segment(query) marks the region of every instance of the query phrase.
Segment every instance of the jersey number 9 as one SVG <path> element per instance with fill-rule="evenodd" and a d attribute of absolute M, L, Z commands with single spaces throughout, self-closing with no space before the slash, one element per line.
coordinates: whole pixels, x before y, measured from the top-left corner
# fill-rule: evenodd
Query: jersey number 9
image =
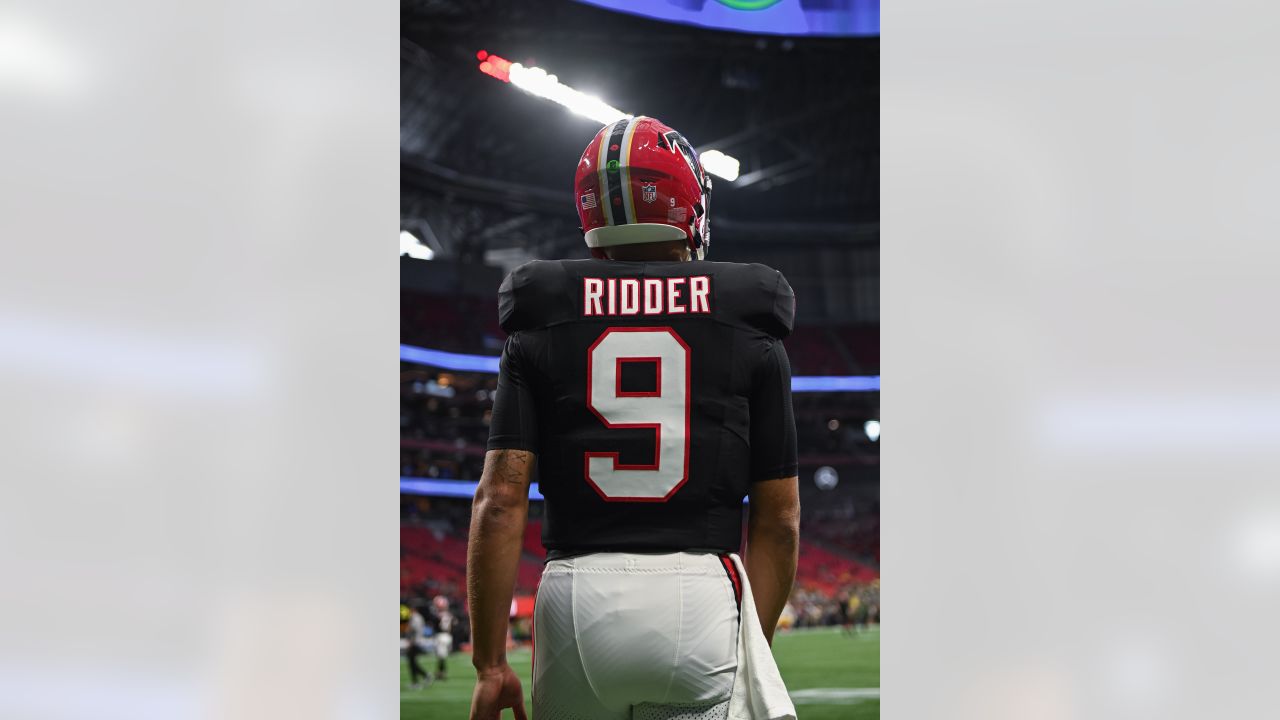
<path fill-rule="evenodd" d="M 622 464 L 618 452 L 584 452 L 585 479 L 606 502 L 666 502 L 688 479 L 690 399 L 690 348 L 671 327 L 610 327 L 601 334 L 588 350 L 587 406 L 606 427 L 613 429 L 652 429 L 654 433 L 654 456 L 652 464 Z M 650 363 L 656 366 L 655 390 L 648 392 L 624 392 L 621 387 L 622 366 L 629 362 Z"/>

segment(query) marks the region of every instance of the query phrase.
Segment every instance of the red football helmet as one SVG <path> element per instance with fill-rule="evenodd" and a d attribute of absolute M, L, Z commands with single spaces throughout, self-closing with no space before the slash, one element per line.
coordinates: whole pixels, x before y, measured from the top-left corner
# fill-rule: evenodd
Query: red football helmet
<path fill-rule="evenodd" d="M 604 257 L 601 248 L 618 245 L 686 239 L 694 259 L 703 259 L 710 243 L 708 204 L 711 182 L 691 144 L 679 133 L 656 119 L 638 116 L 623 118 L 602 128 L 587 147 L 578 164 L 575 180 L 575 199 L 586 242 L 595 257 Z"/>

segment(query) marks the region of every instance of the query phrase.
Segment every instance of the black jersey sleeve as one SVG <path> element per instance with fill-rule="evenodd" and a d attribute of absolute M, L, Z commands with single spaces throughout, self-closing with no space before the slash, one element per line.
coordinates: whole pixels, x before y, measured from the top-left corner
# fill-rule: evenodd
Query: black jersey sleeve
<path fill-rule="evenodd" d="M 537 421 L 533 388 L 522 353 L 520 333 L 515 333 L 507 339 L 502 356 L 495 400 L 491 416 L 490 433 L 487 446 L 488 450 L 505 449 L 517 449 L 537 452 Z"/>
<path fill-rule="evenodd" d="M 754 375 L 754 384 L 750 399 L 750 417 L 751 481 L 757 481 L 790 477 L 798 475 L 797 446 L 797 434 L 792 403 L 791 372 L 788 357 L 781 341 L 773 341 Z"/>

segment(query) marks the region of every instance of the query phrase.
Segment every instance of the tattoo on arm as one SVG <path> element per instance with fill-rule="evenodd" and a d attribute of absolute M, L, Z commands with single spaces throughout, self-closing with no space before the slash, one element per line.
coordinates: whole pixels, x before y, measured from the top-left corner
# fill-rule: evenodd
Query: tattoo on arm
<path fill-rule="evenodd" d="M 492 469 L 495 480 L 508 483 L 523 484 L 531 475 L 531 465 L 535 456 L 529 451 L 506 449 L 492 451 Z"/>

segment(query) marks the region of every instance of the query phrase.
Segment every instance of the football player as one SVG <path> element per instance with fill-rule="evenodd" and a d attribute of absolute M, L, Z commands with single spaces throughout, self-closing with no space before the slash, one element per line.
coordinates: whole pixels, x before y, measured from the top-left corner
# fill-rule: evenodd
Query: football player
<path fill-rule="evenodd" d="M 421 613 L 416 609 L 402 604 L 400 612 L 401 616 L 401 631 L 402 639 L 401 643 L 408 660 L 410 675 L 410 688 L 415 690 L 424 688 L 430 680 L 430 676 L 421 665 L 419 658 L 424 654 L 426 647 L 425 631 L 426 623 Z"/>
<path fill-rule="evenodd" d="M 433 629 L 434 647 L 437 663 L 436 680 L 447 680 L 447 661 L 452 651 L 453 645 L 453 629 L 456 619 L 450 609 L 448 599 L 442 595 L 438 595 L 433 599 L 431 621 Z"/>
<path fill-rule="evenodd" d="M 542 541 L 549 552 L 535 606 L 532 704 L 538 720 L 723 718 L 747 679 L 777 674 L 766 644 L 788 597 L 796 569 L 799 517 L 796 446 L 788 359 L 781 340 L 792 330 L 795 296 L 782 274 L 765 266 L 704 261 L 710 242 L 708 202 L 711 185 L 692 146 L 676 131 L 652 118 L 634 116 L 605 126 L 588 145 L 576 170 L 575 199 L 592 260 L 530 262 L 511 272 L 499 290 L 500 322 L 507 332 L 484 470 L 473 505 L 467 575 L 477 682 L 470 718 L 496 720 L 504 707 L 525 718 L 521 684 L 505 659 L 505 640 L 535 462 L 546 511 Z M 779 678 L 770 710 L 752 710 L 753 719 L 795 717 Z M 749 497 L 745 578 L 738 572 L 744 497 Z"/>

